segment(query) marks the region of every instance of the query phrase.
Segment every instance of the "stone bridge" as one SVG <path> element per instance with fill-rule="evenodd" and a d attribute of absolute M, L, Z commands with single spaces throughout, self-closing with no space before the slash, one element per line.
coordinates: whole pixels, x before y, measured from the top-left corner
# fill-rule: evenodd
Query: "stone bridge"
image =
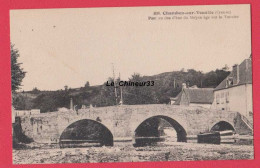
<path fill-rule="evenodd" d="M 162 119 L 166 121 L 176 130 L 178 141 L 186 141 L 187 137 L 196 135 L 200 133 L 209 132 L 214 129 L 216 131 L 220 130 L 231 129 L 240 134 L 247 134 L 252 131 L 242 120 L 239 112 L 221 111 L 199 107 L 188 107 L 168 105 L 157 105 L 128 105 L 104 107 L 85 109 L 81 109 L 78 111 L 54 112 L 44 113 L 21 117 L 21 124 L 24 134 L 33 139 L 34 141 L 42 143 L 58 143 L 63 132 L 74 124 L 81 121 L 91 121 L 102 126 L 112 134 L 113 142 L 126 141 L 133 141 L 136 136 L 137 128 L 141 125 L 146 122 L 152 121 L 154 119 Z M 153 121 L 149 123 L 152 125 Z"/>

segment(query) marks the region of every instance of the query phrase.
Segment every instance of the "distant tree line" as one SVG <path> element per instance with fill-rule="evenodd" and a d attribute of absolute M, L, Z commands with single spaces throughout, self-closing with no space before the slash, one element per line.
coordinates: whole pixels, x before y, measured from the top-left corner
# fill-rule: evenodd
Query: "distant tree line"
<path fill-rule="evenodd" d="M 155 85 L 151 87 L 146 87 L 126 86 L 117 88 L 117 95 L 115 92 L 115 87 L 107 86 L 105 81 L 103 85 L 97 86 L 90 86 L 88 80 L 83 87 L 76 89 L 72 89 L 65 85 L 64 90 L 50 91 L 42 91 L 35 87 L 32 91 L 24 92 L 17 92 L 21 85 L 22 81 L 26 73 L 21 67 L 21 63 L 18 63 L 17 59 L 19 56 L 18 50 L 14 48 L 14 45 L 11 45 L 11 56 L 12 78 L 13 106 L 19 110 L 39 109 L 43 112 L 48 112 L 57 111 L 58 108 L 63 107 L 69 108 L 70 104 L 70 100 L 72 97 L 74 105 L 77 105 L 77 108 L 81 108 L 82 105 L 88 106 L 91 104 L 98 107 L 106 106 L 110 106 L 118 104 L 120 96 L 120 92 L 122 89 L 123 100 L 124 104 L 132 105 L 137 104 L 156 104 L 169 103 L 171 97 L 175 97 L 181 91 L 183 82 L 188 86 L 192 86 L 195 85 L 201 88 L 214 88 L 230 74 L 227 65 L 221 69 L 217 69 L 206 73 L 192 69 L 161 73 L 161 74 L 150 76 L 143 76 L 135 72 L 129 79 L 129 81 L 137 82 L 144 81 L 154 81 Z M 115 81 L 119 84 L 120 79 L 108 78 L 109 82 Z"/>
<path fill-rule="evenodd" d="M 228 76 L 230 72 L 223 68 L 224 69 L 218 69 L 205 73 L 191 69 L 184 71 L 174 71 L 152 76 L 142 76 L 137 73 L 133 74 L 129 79 L 131 81 L 144 81 L 151 80 L 155 81 L 155 86 L 149 87 L 139 87 L 131 86 L 117 87 L 117 100 L 115 94 L 115 88 L 111 86 L 107 86 L 105 81 L 103 85 L 97 86 L 90 86 L 88 81 L 85 86 L 78 89 L 68 89 L 67 86 L 64 90 L 52 91 L 41 91 L 36 88 L 29 92 L 17 94 L 13 103 L 16 109 L 41 109 L 41 112 L 46 112 L 57 111 L 58 108 L 63 107 L 69 108 L 71 97 L 75 106 L 76 104 L 78 109 L 83 105 L 88 106 L 91 104 L 98 107 L 115 105 L 119 102 L 120 92 L 122 89 L 123 100 L 124 104 L 132 105 L 137 104 L 162 104 L 169 103 L 171 97 L 175 97 L 182 90 L 182 83 L 186 83 L 189 87 L 196 85 L 200 88 L 214 88 L 224 79 Z M 114 81 L 113 77 L 108 79 L 109 82 Z M 120 79 L 116 79 L 116 83 L 119 83 Z"/>

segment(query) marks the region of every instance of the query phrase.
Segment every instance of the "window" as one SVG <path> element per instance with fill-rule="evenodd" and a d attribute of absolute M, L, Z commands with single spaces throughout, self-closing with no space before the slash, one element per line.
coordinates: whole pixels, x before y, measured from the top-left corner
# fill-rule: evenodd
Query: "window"
<path fill-rule="evenodd" d="M 228 77 L 226 81 L 226 88 L 233 85 L 233 78 L 232 77 Z"/>
<path fill-rule="evenodd" d="M 218 93 L 216 93 L 216 103 L 219 104 L 220 102 L 220 98 Z"/>
<path fill-rule="evenodd" d="M 229 92 L 226 92 L 226 97 L 225 95 L 226 99 L 226 103 L 229 103 Z"/>
<path fill-rule="evenodd" d="M 223 98 L 225 94 L 223 91 L 221 94 L 221 98 Z"/>

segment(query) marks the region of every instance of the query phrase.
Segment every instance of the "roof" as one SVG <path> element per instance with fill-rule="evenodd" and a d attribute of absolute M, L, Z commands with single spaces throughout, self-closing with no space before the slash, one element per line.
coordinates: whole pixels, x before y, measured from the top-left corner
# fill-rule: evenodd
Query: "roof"
<path fill-rule="evenodd" d="M 219 90 L 228 88 L 233 87 L 244 84 L 252 84 L 252 63 L 251 59 L 245 59 L 238 67 L 239 71 L 237 72 L 237 68 L 236 70 L 233 69 L 231 73 L 213 90 Z M 234 82 L 233 84 L 227 84 L 229 80 L 233 80 L 237 77 L 236 76 L 237 73 L 239 74 L 239 78 L 238 82 Z"/>
<path fill-rule="evenodd" d="M 213 91 L 215 89 L 211 88 L 185 88 L 177 95 L 177 99 L 175 103 L 173 104 L 177 105 L 181 105 L 180 104 L 182 100 L 182 95 L 185 94 L 185 95 L 188 99 L 190 104 L 191 103 L 208 104 L 212 104 L 214 98 Z"/>

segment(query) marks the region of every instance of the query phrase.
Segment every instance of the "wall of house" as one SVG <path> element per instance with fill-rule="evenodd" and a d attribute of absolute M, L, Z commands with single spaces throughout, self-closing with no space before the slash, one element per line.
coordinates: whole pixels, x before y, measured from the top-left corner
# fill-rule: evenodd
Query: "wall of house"
<path fill-rule="evenodd" d="M 252 113 L 252 84 L 245 84 L 247 85 L 243 85 L 232 87 L 225 89 L 214 91 L 214 100 L 212 106 L 214 108 L 220 110 L 234 111 L 239 112 L 243 115 L 249 118 L 250 117 L 250 113 Z"/>

